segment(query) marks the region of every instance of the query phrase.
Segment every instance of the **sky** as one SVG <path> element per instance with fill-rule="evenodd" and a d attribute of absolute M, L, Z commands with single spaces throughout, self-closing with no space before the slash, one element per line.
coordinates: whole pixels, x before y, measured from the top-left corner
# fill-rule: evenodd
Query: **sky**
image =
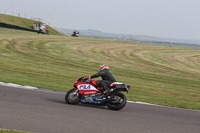
<path fill-rule="evenodd" d="M 200 40 L 200 0 L 0 0 L 0 13 L 5 14 L 17 16 L 20 14 L 21 17 L 32 18 L 42 18 L 50 22 L 54 25 L 60 28 L 71 29 L 91 29 L 98 30 L 109 33 L 114 33 L 152 36 L 165 38 L 186 39 L 195 39 Z"/>

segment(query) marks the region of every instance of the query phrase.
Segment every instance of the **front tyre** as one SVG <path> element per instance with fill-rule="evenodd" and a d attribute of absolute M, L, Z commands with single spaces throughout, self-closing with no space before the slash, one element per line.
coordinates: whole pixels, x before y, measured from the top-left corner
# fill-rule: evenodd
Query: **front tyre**
<path fill-rule="evenodd" d="M 79 92 L 74 93 L 75 91 L 75 89 L 72 89 L 66 93 L 65 98 L 66 103 L 71 104 L 73 104 L 74 105 L 79 103 L 81 99 L 81 96 L 77 93 Z"/>
<path fill-rule="evenodd" d="M 124 108 L 125 104 L 126 106 L 127 101 L 126 96 L 122 93 L 116 93 L 111 95 L 112 99 L 112 100 L 106 103 L 107 107 L 112 110 L 119 110 L 123 108 Z"/>

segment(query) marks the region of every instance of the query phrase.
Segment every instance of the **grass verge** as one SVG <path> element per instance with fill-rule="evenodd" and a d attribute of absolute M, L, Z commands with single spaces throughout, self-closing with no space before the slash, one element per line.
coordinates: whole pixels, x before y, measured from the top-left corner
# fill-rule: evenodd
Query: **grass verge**
<path fill-rule="evenodd" d="M 98 72 L 100 65 L 107 64 L 110 66 L 110 70 L 116 78 L 118 82 L 123 82 L 129 84 L 131 87 L 130 93 L 126 94 L 129 100 L 146 102 L 150 103 L 183 108 L 196 109 L 200 110 L 200 51 L 196 50 L 143 44 L 95 39 L 66 37 L 53 35 L 38 35 L 30 33 L 11 33 L 1 34 L 4 32 L 0 32 L 0 82 L 10 82 L 22 85 L 27 85 L 44 88 L 63 91 L 67 91 L 72 88 L 75 80 L 80 76 L 91 75 Z"/>
<path fill-rule="evenodd" d="M 26 132 L 20 131 L 10 130 L 0 129 L 0 133 L 32 133 L 30 132 Z"/>

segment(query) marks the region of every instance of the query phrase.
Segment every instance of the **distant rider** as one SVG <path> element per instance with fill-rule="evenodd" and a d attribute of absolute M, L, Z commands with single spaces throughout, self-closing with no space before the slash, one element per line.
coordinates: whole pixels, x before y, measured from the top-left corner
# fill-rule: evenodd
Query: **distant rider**
<path fill-rule="evenodd" d="M 102 80 L 97 80 L 96 84 L 100 86 L 105 90 L 104 93 L 106 95 L 107 95 L 111 93 L 111 90 L 107 87 L 114 82 L 116 82 L 116 80 L 113 76 L 109 71 L 109 69 L 108 65 L 104 65 L 106 64 L 102 65 L 100 68 L 100 72 L 97 73 L 89 77 L 90 79 L 94 78 L 99 77 L 101 76 Z"/>
<path fill-rule="evenodd" d="M 79 36 L 79 32 L 78 29 L 75 29 L 75 30 L 72 35 L 73 36 L 78 37 Z"/>
<path fill-rule="evenodd" d="M 41 26 L 38 32 L 38 34 L 41 33 L 46 33 L 47 29 L 45 24 L 43 24 L 42 27 Z"/>

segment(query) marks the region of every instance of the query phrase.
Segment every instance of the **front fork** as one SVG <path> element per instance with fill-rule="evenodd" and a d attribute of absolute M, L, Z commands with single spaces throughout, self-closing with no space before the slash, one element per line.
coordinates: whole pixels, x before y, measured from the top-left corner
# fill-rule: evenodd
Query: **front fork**
<path fill-rule="evenodd" d="M 78 97 L 79 96 L 78 89 L 77 89 L 73 92 L 73 96 L 77 96 Z"/>

